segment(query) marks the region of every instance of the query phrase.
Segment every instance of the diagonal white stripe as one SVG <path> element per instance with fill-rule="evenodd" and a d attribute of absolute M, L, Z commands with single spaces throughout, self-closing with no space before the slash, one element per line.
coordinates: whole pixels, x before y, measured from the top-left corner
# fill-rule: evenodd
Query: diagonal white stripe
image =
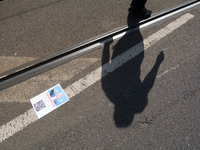
<path fill-rule="evenodd" d="M 109 63 L 106 64 L 98 68 L 83 78 L 80 79 L 76 82 L 66 88 L 65 91 L 68 95 L 70 97 L 72 97 L 81 92 L 88 87 L 96 82 L 109 73 L 113 71 L 117 68 L 121 66 L 125 63 L 133 58 L 139 54 L 144 50 L 146 50 L 160 40 L 169 34 L 173 31 L 181 26 L 194 17 L 194 16 L 188 13 L 182 16 L 176 20 L 169 24 L 152 35 L 150 36 L 142 42 L 141 42 L 134 46 L 130 49 L 113 59 L 111 64 Z M 100 75 L 103 74 L 102 76 Z"/>
<path fill-rule="evenodd" d="M 80 79 L 71 85 L 66 88 L 65 91 L 69 98 L 71 98 L 76 95 L 83 91 L 85 89 L 92 85 L 111 72 L 136 56 L 142 52 L 142 51 L 147 49 L 178 28 L 187 22 L 195 16 L 193 14 L 187 13 L 176 20 L 172 22 L 165 27 L 155 33 L 146 39 L 142 42 L 133 47 L 112 60 L 112 64 L 108 63 L 98 68 L 83 78 Z M 36 121 L 37 121 L 37 117 L 33 109 L 33 108 L 23 114 L 19 116 L 11 121 L 0 127 L 0 143 L 4 140 L 8 138 L 26 127 L 30 124 Z"/>

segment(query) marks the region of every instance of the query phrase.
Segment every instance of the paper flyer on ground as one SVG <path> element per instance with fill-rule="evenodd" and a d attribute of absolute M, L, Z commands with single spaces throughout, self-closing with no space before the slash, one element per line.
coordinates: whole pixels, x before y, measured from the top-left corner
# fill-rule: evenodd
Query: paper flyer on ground
<path fill-rule="evenodd" d="M 65 103 L 69 101 L 69 100 L 64 91 L 60 85 L 59 83 L 58 85 L 57 85 L 42 93 L 31 99 L 30 100 L 31 103 L 38 118 L 39 119 L 49 113 L 55 109 L 59 107 Z"/>

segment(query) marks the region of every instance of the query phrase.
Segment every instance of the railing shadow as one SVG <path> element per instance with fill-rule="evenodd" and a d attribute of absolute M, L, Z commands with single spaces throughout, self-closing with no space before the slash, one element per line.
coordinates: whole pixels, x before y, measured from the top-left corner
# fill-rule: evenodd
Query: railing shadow
<path fill-rule="evenodd" d="M 140 78 L 141 68 L 141 64 L 144 58 L 144 52 L 143 37 L 138 29 L 134 34 L 128 36 L 126 35 L 117 42 L 111 50 L 112 42 L 108 43 L 104 46 L 102 57 L 102 88 L 108 98 L 114 105 L 114 113 L 113 118 L 115 122 L 116 127 L 121 128 L 128 127 L 133 121 L 135 114 L 140 113 L 144 110 L 148 103 L 148 94 L 153 86 L 158 70 L 160 65 L 164 59 L 164 55 L 162 51 L 158 56 L 155 64 L 149 73 L 148 73 L 142 82 Z M 124 59 L 128 59 L 126 58 L 118 57 L 124 53 L 130 52 L 128 51 L 132 51 L 130 55 L 140 52 L 140 53 L 132 58 L 126 62 Z M 127 20 L 127 24 L 130 25 L 139 21 L 139 20 L 132 20 L 128 14 Z M 109 68 L 113 68 L 115 66 L 115 70 L 109 73 L 105 76 L 104 72 Z M 125 62 L 123 65 L 116 67 L 116 61 L 120 62 Z"/>

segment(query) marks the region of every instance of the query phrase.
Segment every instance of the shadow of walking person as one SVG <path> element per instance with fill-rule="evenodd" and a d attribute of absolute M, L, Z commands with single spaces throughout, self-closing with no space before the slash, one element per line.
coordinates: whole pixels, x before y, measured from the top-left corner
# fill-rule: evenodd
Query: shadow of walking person
<path fill-rule="evenodd" d="M 148 103 L 148 94 L 151 89 L 152 88 L 160 65 L 164 59 L 164 55 L 162 51 L 158 56 L 155 64 L 149 73 L 148 73 L 143 81 L 141 81 L 140 76 L 141 71 L 140 67 L 144 57 L 144 52 L 143 37 L 138 29 L 134 34 L 124 36 L 116 43 L 112 49 L 110 47 L 112 46 L 112 42 L 105 44 L 103 51 L 102 58 L 102 88 L 108 98 L 114 105 L 114 113 L 113 117 L 115 122 L 115 124 L 118 128 L 122 128 L 127 127 L 132 123 L 135 114 L 140 113 L 144 110 Z M 129 26 L 139 21 L 132 20 L 129 15 L 127 21 Z M 105 77 L 105 71 L 107 71 L 107 75 Z M 116 68 L 114 69 L 109 69 L 110 68 Z"/>

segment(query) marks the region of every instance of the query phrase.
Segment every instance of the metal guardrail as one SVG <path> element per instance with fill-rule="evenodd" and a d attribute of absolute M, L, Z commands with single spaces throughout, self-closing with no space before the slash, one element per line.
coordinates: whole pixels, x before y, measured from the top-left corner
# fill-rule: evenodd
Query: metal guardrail
<path fill-rule="evenodd" d="M 170 9 L 168 9 L 157 14 L 155 14 L 151 17 L 131 25 L 126 25 L 122 27 L 113 30 L 88 40 L 78 44 L 74 46 L 54 53 L 41 58 L 30 62 L 10 70 L 0 74 L 0 90 L 2 90 L 35 76 L 54 68 L 65 63 L 77 58 L 83 55 L 93 51 L 104 46 L 104 44 L 110 41 L 115 41 L 124 36 L 124 35 L 128 35 L 128 33 L 132 33 L 137 30 L 140 29 L 140 30 L 144 28 L 154 24 L 158 22 L 163 21 L 181 13 L 191 10 L 200 5 L 200 1 L 198 0 L 194 0 L 192 1 L 186 2 L 179 5 Z"/>

